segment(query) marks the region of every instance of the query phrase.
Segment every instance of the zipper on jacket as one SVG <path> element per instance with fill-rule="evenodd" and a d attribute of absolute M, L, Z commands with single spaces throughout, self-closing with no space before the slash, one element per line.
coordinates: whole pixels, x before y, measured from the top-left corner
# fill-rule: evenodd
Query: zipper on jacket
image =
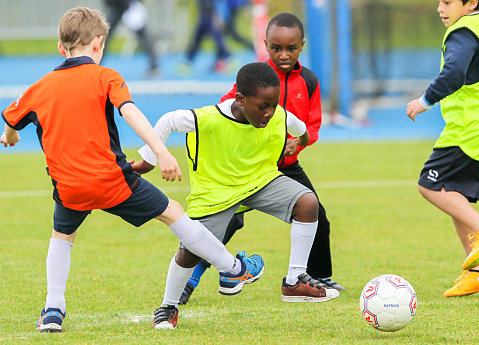
<path fill-rule="evenodd" d="M 290 73 L 290 72 L 289 70 L 286 74 L 285 78 L 285 82 L 284 82 L 285 84 L 284 99 L 282 107 L 286 109 L 287 93 L 287 88 L 288 80 Z"/>

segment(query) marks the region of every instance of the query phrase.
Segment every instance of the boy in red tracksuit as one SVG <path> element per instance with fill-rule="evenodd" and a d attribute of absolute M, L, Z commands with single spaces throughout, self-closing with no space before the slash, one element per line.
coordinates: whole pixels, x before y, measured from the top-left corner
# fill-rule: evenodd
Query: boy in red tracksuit
<path fill-rule="evenodd" d="M 305 42 L 302 22 L 294 15 L 290 13 L 280 13 L 271 19 L 266 30 L 265 44 L 270 57 L 267 62 L 278 74 L 280 81 L 280 105 L 295 115 L 306 124 L 310 137 L 309 146 L 318 140 L 318 133 L 321 123 L 321 97 L 318 79 L 312 71 L 301 65 L 298 59 Z M 309 275 L 330 287 L 340 290 L 345 289 L 336 282 L 331 280 L 332 270 L 329 235 L 330 231 L 330 224 L 323 206 L 319 202 L 318 226 L 314 242 L 309 257 L 307 271 Z M 278 164 L 279 170 L 287 176 L 299 182 L 310 189 L 316 194 L 311 182 L 298 161 L 298 155 L 306 146 L 297 145 L 297 140 L 288 134 L 287 143 L 285 147 L 283 157 Z M 195 269 L 184 290 L 180 303 L 185 305 L 208 265 L 202 261 Z M 244 224 L 243 213 L 236 215 L 230 222 L 223 242 L 227 243 L 236 231 L 242 228 Z M 236 83 L 227 94 L 221 97 L 220 102 L 236 97 Z"/>

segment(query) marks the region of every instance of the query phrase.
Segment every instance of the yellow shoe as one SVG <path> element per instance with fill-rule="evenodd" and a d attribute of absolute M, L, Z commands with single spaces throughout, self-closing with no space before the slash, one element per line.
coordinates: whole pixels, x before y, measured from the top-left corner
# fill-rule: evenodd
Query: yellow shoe
<path fill-rule="evenodd" d="M 469 235 L 469 240 L 471 241 L 471 245 L 470 245 L 472 249 L 470 253 L 467 257 L 462 266 L 462 270 L 467 270 L 475 267 L 479 265 L 479 233 L 477 233 L 473 235 Z"/>
<path fill-rule="evenodd" d="M 461 296 L 479 292 L 479 272 L 465 271 L 456 279 L 454 286 L 444 292 L 444 297 L 450 297 Z"/>

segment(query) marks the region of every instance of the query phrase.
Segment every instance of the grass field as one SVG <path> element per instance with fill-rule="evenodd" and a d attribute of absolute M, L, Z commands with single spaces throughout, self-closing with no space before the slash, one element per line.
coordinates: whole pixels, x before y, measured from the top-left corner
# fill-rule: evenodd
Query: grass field
<path fill-rule="evenodd" d="M 410 142 L 320 143 L 303 152 L 301 162 L 316 187 L 332 225 L 333 277 L 348 289 L 337 299 L 323 303 L 288 304 L 280 301 L 280 286 L 289 260 L 289 226 L 269 216 L 250 211 L 246 217 L 246 228 L 239 232 L 227 246 L 233 253 L 236 248 L 263 255 L 265 262 L 265 276 L 236 296 L 222 296 L 217 291 L 217 272 L 208 270 L 189 304 L 181 308 L 178 328 L 173 331 L 158 331 L 151 328 L 152 313 L 161 302 L 168 264 L 179 243 L 165 226 L 153 221 L 137 230 L 117 218 L 99 211 L 93 212 L 81 227 L 72 252 L 72 263 L 67 290 L 67 313 L 62 334 L 39 334 L 34 327 L 44 302 L 46 290 L 45 261 L 50 235 L 52 213 L 51 184 L 45 173 L 43 156 L 39 153 L 0 155 L 3 168 L 0 175 L 0 344 L 296 344 L 478 344 L 477 317 L 478 295 L 448 299 L 441 296 L 459 274 L 464 255 L 449 218 L 422 199 L 416 189 L 417 176 L 432 147 L 431 141 Z M 366 281 L 385 272 L 404 276 L 414 287 L 419 298 L 416 318 L 402 331 L 383 334 L 366 324 L 359 313 L 359 295 Z M 163 183 L 157 171 L 146 176 L 159 186 L 171 197 L 184 203 L 188 190 L 187 178 L 183 183 Z M 173 149 L 187 174 L 183 149 Z M 135 151 L 128 151 L 130 156 L 139 159 Z"/>

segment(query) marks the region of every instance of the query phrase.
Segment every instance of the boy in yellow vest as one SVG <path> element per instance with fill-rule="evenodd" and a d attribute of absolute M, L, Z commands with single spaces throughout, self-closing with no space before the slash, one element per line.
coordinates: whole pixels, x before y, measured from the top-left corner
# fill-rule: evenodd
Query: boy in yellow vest
<path fill-rule="evenodd" d="M 469 202 L 477 202 L 479 195 L 479 28 L 479 9 L 478 0 L 439 0 L 438 12 L 447 29 L 443 41 L 443 52 L 441 62 L 441 72 L 429 86 L 423 96 L 410 102 L 407 107 L 407 115 L 414 121 L 416 115 L 427 110 L 435 103 L 440 101 L 442 114 L 446 125 L 434 146 L 433 152 L 425 164 L 419 179 L 419 192 L 430 202 L 452 218 L 455 228 L 464 248 L 467 257 L 462 267 L 463 271 L 453 287 L 444 292 L 445 297 L 460 296 L 479 292 L 479 214 Z"/>
<path fill-rule="evenodd" d="M 310 139 L 304 123 L 279 105 L 280 81 L 274 69 L 265 63 L 258 62 L 245 65 L 239 71 L 236 78 L 237 86 L 236 96 L 219 104 L 191 110 L 179 110 L 162 115 L 155 126 L 155 131 L 164 143 L 173 131 L 187 133 L 187 146 L 189 162 L 191 193 L 187 198 L 188 204 L 187 214 L 205 225 L 218 239 L 223 240 L 228 223 L 240 207 L 255 209 L 274 216 L 291 224 L 291 246 L 289 267 L 281 288 L 283 302 L 323 302 L 339 296 L 339 292 L 317 281 L 306 273 L 307 262 L 317 227 L 318 201 L 312 191 L 278 171 L 277 164 L 283 153 L 288 133 L 298 138 L 298 145 L 306 145 Z M 188 279 L 200 259 L 181 245 L 179 266 L 169 271 L 163 305 L 176 307 Z M 147 145 L 138 150 L 144 161 L 132 165 L 135 171 L 144 173 L 154 168 L 157 160 Z M 238 294 L 244 282 L 223 277 L 219 292 L 228 295 Z"/>

